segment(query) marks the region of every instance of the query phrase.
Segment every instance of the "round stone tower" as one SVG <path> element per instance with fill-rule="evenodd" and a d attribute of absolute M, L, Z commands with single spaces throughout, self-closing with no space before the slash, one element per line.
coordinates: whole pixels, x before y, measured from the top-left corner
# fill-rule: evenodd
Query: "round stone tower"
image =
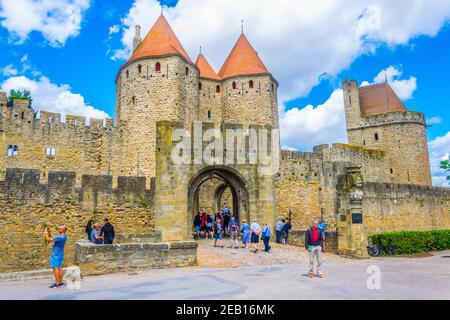
<path fill-rule="evenodd" d="M 190 127 L 193 120 L 198 118 L 199 93 L 198 88 L 199 71 L 184 49 L 163 15 L 161 15 L 143 41 L 140 40 L 140 28 L 136 28 L 135 48 L 131 57 L 121 68 L 116 79 L 116 114 L 118 125 L 122 126 L 123 148 L 123 162 L 121 174 L 137 176 L 154 177 L 155 173 L 156 123 L 160 121 L 177 121 L 185 124 L 186 128 Z"/>
<path fill-rule="evenodd" d="M 409 111 L 388 83 L 377 84 L 369 86 L 359 87 L 356 81 L 344 81 L 344 97 L 347 125 L 348 139 L 350 144 L 372 149 L 377 149 L 385 152 L 389 162 L 389 167 L 385 169 L 392 183 L 407 184 L 432 185 L 425 117 L 423 113 Z"/>
<path fill-rule="evenodd" d="M 278 83 L 269 72 L 260 58 L 244 34 L 241 35 L 218 74 L 222 80 L 223 100 L 223 122 L 230 123 L 242 124 L 245 126 L 252 125 L 267 125 L 275 128 L 279 128 L 277 97 L 277 93 Z"/>

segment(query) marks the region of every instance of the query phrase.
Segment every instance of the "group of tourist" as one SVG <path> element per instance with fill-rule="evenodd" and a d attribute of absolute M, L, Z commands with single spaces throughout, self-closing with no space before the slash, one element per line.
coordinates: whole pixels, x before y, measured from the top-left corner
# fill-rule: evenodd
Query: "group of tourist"
<path fill-rule="evenodd" d="M 205 212 L 197 214 L 194 220 L 194 238 L 199 239 L 203 233 L 206 239 L 214 238 L 214 246 L 223 248 L 223 237 L 228 236 L 231 242 L 230 248 L 239 249 L 239 237 L 241 237 L 243 247 L 247 249 L 251 246 L 256 254 L 258 252 L 260 239 L 264 244 L 264 252 L 271 252 L 270 240 L 272 235 L 268 223 L 259 224 L 255 218 L 251 224 L 244 220 L 240 229 L 237 219 L 229 209 L 225 207 L 222 211 L 214 215 L 214 217 Z M 322 263 L 322 255 L 325 251 L 325 233 L 327 225 L 323 219 L 318 219 L 313 221 L 311 228 L 308 229 L 305 235 L 305 248 L 309 253 L 309 277 L 313 279 L 314 273 L 314 264 L 317 260 L 317 271 L 319 278 L 324 277 L 321 271 Z M 44 231 L 44 238 L 47 243 L 53 242 L 53 246 L 50 257 L 50 266 L 54 271 L 55 281 L 49 288 L 60 288 L 64 286 L 63 279 L 63 272 L 62 268 L 64 257 L 64 248 L 67 241 L 67 227 L 61 226 L 58 230 L 59 235 L 53 237 L 48 226 Z M 115 237 L 114 226 L 110 223 L 108 218 L 105 218 L 103 226 L 90 220 L 85 229 L 88 240 L 95 244 L 99 244 L 112 245 Z M 276 243 L 287 244 L 289 232 L 292 227 L 290 219 L 287 223 L 284 219 L 277 222 L 276 227 Z"/>
<path fill-rule="evenodd" d="M 110 223 L 108 218 L 104 218 L 104 224 L 102 227 L 99 223 L 95 223 L 91 220 L 89 220 L 86 226 L 85 231 L 87 235 L 87 239 L 91 242 L 95 244 L 99 244 L 112 245 L 115 237 L 115 233 L 114 226 Z"/>
<path fill-rule="evenodd" d="M 212 217 L 209 213 L 204 212 L 198 212 L 194 219 L 194 240 L 205 239 L 214 239 L 214 247 L 224 247 L 223 242 L 224 238 L 229 237 L 230 241 L 230 248 L 235 249 L 239 249 L 239 238 L 241 238 L 243 248 L 253 247 L 255 253 L 259 252 L 258 243 L 262 240 L 265 246 L 264 251 L 268 253 L 271 249 L 269 242 L 270 242 L 271 234 L 270 228 L 265 222 L 261 228 L 261 226 L 256 219 L 250 224 L 245 220 L 243 220 L 241 228 L 234 214 L 226 207 Z"/>
<path fill-rule="evenodd" d="M 264 244 L 264 252 L 271 252 L 270 240 L 271 238 L 271 231 L 269 226 L 265 223 L 261 226 L 255 218 L 250 225 L 244 219 L 240 229 L 237 219 L 229 209 L 226 208 L 213 216 L 205 212 L 199 212 L 194 219 L 194 239 L 198 240 L 201 238 L 210 239 L 214 238 L 214 247 L 224 247 L 222 242 L 224 237 L 228 236 L 230 239 L 230 244 L 229 248 L 235 249 L 239 249 L 239 237 L 241 237 L 243 248 L 248 249 L 250 245 L 256 254 L 259 250 L 258 245 L 261 239 Z M 320 219 L 314 220 L 310 228 L 306 231 L 305 238 L 305 248 L 309 254 L 309 277 L 313 279 L 315 261 L 317 261 L 317 273 L 320 279 L 324 276 L 321 271 L 322 263 L 322 255 L 325 251 L 325 237 L 327 225 L 321 217 Z M 285 246 L 288 242 L 289 233 L 292 228 L 291 220 L 280 219 L 276 224 L 276 242 Z M 323 211 L 320 215 L 323 216 Z"/>

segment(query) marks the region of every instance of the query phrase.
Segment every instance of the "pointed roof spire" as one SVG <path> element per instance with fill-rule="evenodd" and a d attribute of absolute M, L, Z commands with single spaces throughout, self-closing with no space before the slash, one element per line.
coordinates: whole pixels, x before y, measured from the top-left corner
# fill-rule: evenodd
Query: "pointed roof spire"
<path fill-rule="evenodd" d="M 238 40 L 219 72 L 219 76 L 223 79 L 235 76 L 242 75 L 270 74 L 269 72 L 264 64 L 244 34 L 241 34 Z"/>
<path fill-rule="evenodd" d="M 199 68 L 200 72 L 200 77 L 202 78 L 206 78 L 214 80 L 220 80 L 220 76 L 216 73 L 212 67 L 202 53 L 200 52 L 195 64 Z M 201 51 L 201 46 L 200 49 Z"/>
<path fill-rule="evenodd" d="M 395 112 L 408 111 L 404 104 L 392 88 L 388 83 L 381 83 L 362 87 L 359 88 L 360 102 L 360 106 L 362 114 L 366 117 L 373 115 Z"/>
<path fill-rule="evenodd" d="M 143 41 L 139 45 L 133 53 L 129 61 L 131 61 L 145 57 L 152 57 L 176 54 L 184 57 L 187 61 L 192 63 L 192 61 L 175 34 L 164 16 L 162 14 L 157 20 Z"/>

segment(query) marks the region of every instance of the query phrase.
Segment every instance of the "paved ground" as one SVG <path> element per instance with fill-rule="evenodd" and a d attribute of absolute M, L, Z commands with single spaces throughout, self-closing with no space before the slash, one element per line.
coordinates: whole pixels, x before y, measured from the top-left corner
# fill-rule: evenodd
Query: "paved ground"
<path fill-rule="evenodd" d="M 34 280 L 18 282 L 0 282 L 0 299 L 45 299 L 52 300 L 69 299 L 90 299 L 94 300 L 105 299 L 182 299 L 186 300 L 203 299 L 225 300 L 230 299 L 244 300 L 249 299 L 450 299 L 450 257 L 450 251 L 423 258 L 380 258 L 361 261 L 348 260 L 332 255 L 327 255 L 324 269 L 325 279 L 315 278 L 311 280 L 307 276 L 306 256 L 303 250 L 293 247 L 275 248 L 274 252 L 268 254 L 260 253 L 256 255 L 241 249 L 234 251 L 230 249 L 212 249 L 209 244 L 202 243 L 199 250 L 199 268 L 160 270 L 151 270 L 134 274 L 117 274 L 84 278 L 80 290 L 58 289 L 47 289 L 50 280 Z M 367 289 L 367 268 L 374 265 L 381 269 L 381 290 L 371 290 Z M 233 257 L 238 261 L 224 264 Z M 227 268 L 216 268 L 220 263 Z"/>

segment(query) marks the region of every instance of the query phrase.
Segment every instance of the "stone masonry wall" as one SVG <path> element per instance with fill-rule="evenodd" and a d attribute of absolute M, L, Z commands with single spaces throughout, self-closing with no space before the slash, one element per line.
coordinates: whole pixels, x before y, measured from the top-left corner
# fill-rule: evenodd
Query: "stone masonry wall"
<path fill-rule="evenodd" d="M 111 246 L 96 245 L 88 242 L 81 241 L 76 244 L 75 264 L 79 266 L 83 275 L 97 275 L 109 273 L 126 272 L 147 269 L 185 267 L 197 265 L 197 242 L 191 241 L 167 243 L 135 243 L 115 244 Z"/>
<path fill-rule="evenodd" d="M 348 142 L 353 145 L 361 147 L 379 150 L 384 152 L 388 161 L 389 182 L 393 183 L 427 185 L 432 185 L 425 117 L 423 113 L 407 111 L 399 112 L 392 112 L 364 117 L 361 113 L 359 90 L 358 85 L 356 81 L 346 81 L 344 84 L 344 100 L 348 138 Z"/>
<path fill-rule="evenodd" d="M 81 178 L 82 182 L 82 188 L 76 187 L 76 174 L 72 172 L 49 172 L 48 184 L 41 184 L 39 180 L 40 174 L 39 170 L 7 169 L 5 181 L 0 181 L 0 272 L 22 271 L 48 268 L 51 245 L 45 245 L 43 238 L 43 231 L 46 226 L 50 227 L 53 235 L 57 234 L 57 227 L 64 224 L 69 228 L 66 249 L 65 267 L 74 263 L 74 243 L 85 236 L 85 224 L 91 219 L 102 224 L 104 216 L 108 216 L 115 227 L 117 233 L 148 233 L 154 230 L 153 209 L 154 211 L 153 191 L 145 188 L 146 183 L 145 178 L 125 177 L 118 177 L 117 188 L 112 189 L 112 176 L 93 176 L 85 175 Z"/>
<path fill-rule="evenodd" d="M 345 172 L 345 165 L 351 164 L 362 167 L 362 173 L 365 181 L 387 181 L 387 163 L 383 152 L 375 150 L 341 144 L 334 144 L 331 148 L 327 145 L 315 147 L 313 152 L 304 152 L 282 151 L 281 158 L 280 174 L 275 180 L 277 207 L 277 219 L 287 218 L 290 209 L 294 229 L 305 229 L 309 227 L 312 220 L 321 217 L 321 208 L 324 212 L 324 218 L 329 225 L 329 230 L 334 230 L 336 226 L 336 214 L 335 209 L 337 177 Z"/>
<path fill-rule="evenodd" d="M 279 129 L 277 95 L 277 89 L 278 85 L 271 76 L 265 75 L 263 76 L 244 76 L 231 78 L 223 80 L 222 84 L 223 98 L 223 121 L 226 123 L 237 124 L 241 124 L 247 127 L 250 125 L 266 125 Z M 253 88 L 248 87 L 251 80 L 253 83 Z M 233 89 L 233 82 L 236 82 L 236 89 Z"/>
<path fill-rule="evenodd" d="M 383 184 L 375 183 L 364 183 L 363 211 L 364 223 L 367 228 L 368 235 L 380 232 L 426 230 L 439 230 L 450 229 L 450 188 L 429 187 L 414 185 Z"/>
<path fill-rule="evenodd" d="M 155 175 L 156 127 L 157 121 L 181 121 L 188 130 L 191 126 L 193 121 L 198 119 L 199 91 L 198 86 L 199 72 L 196 67 L 177 56 L 166 56 L 168 57 L 150 58 L 136 61 L 124 66 L 121 70 L 116 82 L 117 90 L 117 121 L 127 121 L 127 126 L 123 133 L 124 160 L 123 165 L 124 175 L 145 176 L 148 180 Z M 156 71 L 157 62 L 161 67 L 160 71 Z"/>
<path fill-rule="evenodd" d="M 223 118 L 222 109 L 222 87 L 220 81 L 216 81 L 209 79 L 204 78 L 200 78 L 199 82 L 200 87 L 199 88 L 199 118 L 198 120 L 204 122 L 213 122 L 216 128 L 220 128 L 221 123 Z M 207 118 L 209 114 L 212 118 Z M 217 87 L 219 88 L 219 92 L 217 92 Z"/>
<path fill-rule="evenodd" d="M 40 182 L 45 183 L 48 179 L 49 171 L 72 171 L 77 173 L 77 185 L 81 187 L 81 178 L 82 174 L 101 175 L 112 175 L 117 176 L 122 175 L 122 142 L 120 128 L 114 127 L 112 119 L 100 120 L 90 118 L 90 125 L 85 125 L 86 119 L 82 117 L 67 115 L 64 123 L 61 119 L 61 114 L 42 111 L 39 119 L 28 105 L 28 101 L 17 101 L 12 108 L 6 107 L 0 107 L 0 180 L 4 180 L 6 169 L 11 168 L 39 169 L 40 173 Z M 9 145 L 18 147 L 18 157 L 7 157 L 7 149 Z M 46 154 L 46 148 L 54 148 L 56 154 L 52 155 Z"/>

